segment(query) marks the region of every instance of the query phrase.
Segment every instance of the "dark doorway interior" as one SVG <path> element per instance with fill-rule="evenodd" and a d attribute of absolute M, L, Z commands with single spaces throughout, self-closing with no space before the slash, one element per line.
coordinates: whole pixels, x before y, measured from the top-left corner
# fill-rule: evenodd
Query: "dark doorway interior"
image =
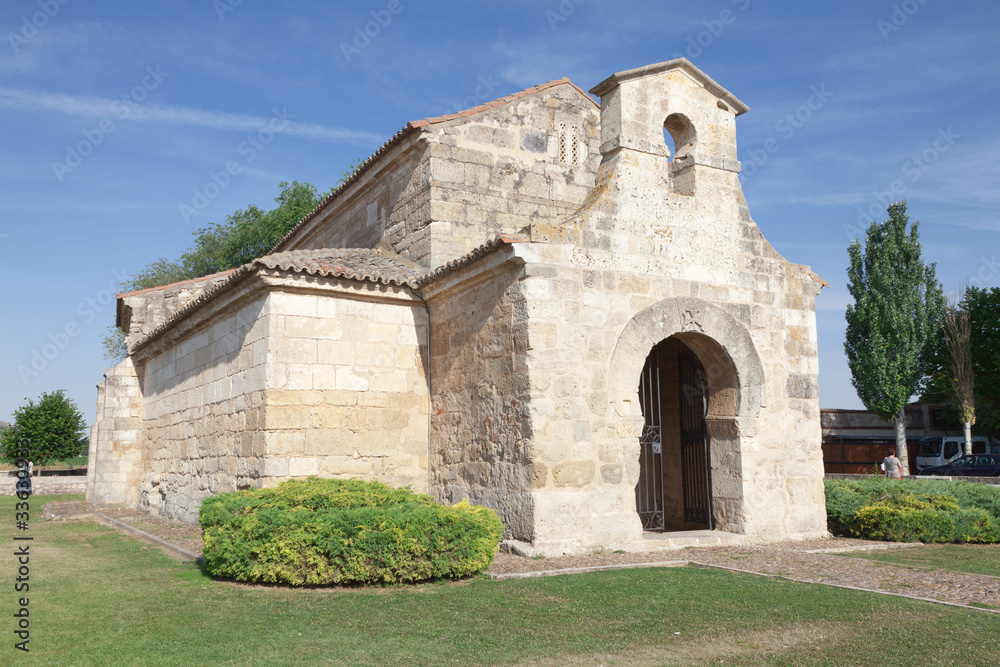
<path fill-rule="evenodd" d="M 640 441 L 640 477 L 636 489 L 637 509 L 645 531 L 672 531 L 712 529 L 711 477 L 706 423 L 707 401 L 707 386 L 705 370 L 695 354 L 683 342 L 669 337 L 654 347 L 647 358 L 639 383 L 639 396 L 645 422 Z"/>

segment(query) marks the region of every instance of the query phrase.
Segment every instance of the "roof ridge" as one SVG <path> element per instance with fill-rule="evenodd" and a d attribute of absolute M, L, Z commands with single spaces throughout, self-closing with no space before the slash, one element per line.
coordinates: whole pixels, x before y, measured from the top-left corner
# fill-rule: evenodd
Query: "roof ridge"
<path fill-rule="evenodd" d="M 323 198 L 312 210 L 305 214 L 295 226 L 275 244 L 272 252 L 277 251 L 285 243 L 302 227 L 358 180 L 360 179 L 379 158 L 411 134 L 427 126 L 475 114 L 502 105 L 526 95 L 564 84 L 574 88 L 599 109 L 601 105 L 584 90 L 570 81 L 568 77 L 536 85 L 458 113 L 422 119 L 408 122 L 378 149 L 361 163 L 350 176 Z"/>
<path fill-rule="evenodd" d="M 224 271 L 193 278 L 186 279 L 162 285 L 119 293 L 115 296 L 118 298 L 137 295 L 142 293 L 174 287 L 188 283 L 206 280 L 211 278 L 220 277 L 230 274 L 238 270 L 241 267 L 236 267 Z"/>
<path fill-rule="evenodd" d="M 468 109 L 436 117 L 429 117 L 408 122 L 407 126 L 419 127 L 448 121 L 482 112 L 502 105 L 528 95 L 560 85 L 567 84 L 573 87 L 599 108 L 601 106 L 591 96 L 570 81 L 568 77 L 557 80 L 553 80 L 524 89 L 520 91 L 503 96 Z"/>

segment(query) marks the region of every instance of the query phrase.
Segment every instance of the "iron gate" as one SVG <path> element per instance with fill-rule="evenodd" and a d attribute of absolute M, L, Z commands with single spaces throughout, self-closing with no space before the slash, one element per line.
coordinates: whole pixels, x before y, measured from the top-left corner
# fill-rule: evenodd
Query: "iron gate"
<path fill-rule="evenodd" d="M 701 524 L 712 530 L 710 483 L 711 485 L 706 422 L 707 401 L 705 373 L 699 361 L 691 354 L 683 352 L 679 355 L 678 364 L 680 387 L 680 424 L 683 488 L 684 518 L 686 523 Z"/>
<path fill-rule="evenodd" d="M 636 506 L 644 531 L 662 531 L 664 527 L 664 509 L 663 494 L 660 384 L 659 359 L 655 346 L 647 358 L 641 376 L 639 390 L 640 404 L 645 421 L 640 438 L 640 476 L 636 488 Z"/>

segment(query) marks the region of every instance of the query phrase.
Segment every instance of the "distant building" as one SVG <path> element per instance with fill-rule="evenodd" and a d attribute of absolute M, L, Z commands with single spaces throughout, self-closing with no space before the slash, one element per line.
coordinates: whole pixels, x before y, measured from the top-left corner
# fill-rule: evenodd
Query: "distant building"
<path fill-rule="evenodd" d="M 881 419 L 869 411 L 853 409 L 820 409 L 823 438 L 823 454 L 825 473 L 876 474 L 878 466 L 888 454 L 888 449 L 896 445 L 895 425 Z M 916 474 L 917 470 L 915 462 L 921 439 L 925 437 L 961 434 L 961 426 L 947 419 L 942 406 L 916 402 L 905 408 L 909 466 L 911 474 Z"/>

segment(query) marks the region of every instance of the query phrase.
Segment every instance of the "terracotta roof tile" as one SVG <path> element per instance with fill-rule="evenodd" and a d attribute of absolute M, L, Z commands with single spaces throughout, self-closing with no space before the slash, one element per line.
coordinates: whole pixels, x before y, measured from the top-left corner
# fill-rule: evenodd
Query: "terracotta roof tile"
<path fill-rule="evenodd" d="M 188 303 L 162 324 L 129 348 L 129 354 L 134 353 L 162 335 L 176 323 L 221 293 L 231 288 L 245 276 L 261 267 L 328 277 L 337 277 L 352 280 L 405 286 L 415 289 L 459 268 L 463 267 L 505 245 L 526 241 L 526 237 L 514 235 L 499 235 L 462 256 L 430 272 L 386 249 L 323 249 L 290 251 L 268 255 L 230 271 L 227 278 Z"/>
<path fill-rule="evenodd" d="M 132 296 L 149 292 L 161 290 L 176 287 L 187 284 L 207 281 L 216 278 L 220 278 L 229 275 L 238 269 L 230 269 L 225 271 L 195 278 L 188 279 L 168 284 L 121 293 L 117 294 L 117 298 Z"/>
<path fill-rule="evenodd" d="M 492 252 L 502 246 L 527 241 L 527 237 L 519 235 L 499 235 L 474 249 L 468 253 L 439 267 L 431 272 L 425 274 L 418 279 L 418 287 L 425 285 L 448 273 L 456 270 Z"/>
<path fill-rule="evenodd" d="M 255 260 L 229 272 L 230 276 L 191 301 L 146 336 L 130 347 L 129 354 L 134 353 L 163 334 L 176 323 L 222 292 L 231 288 L 245 276 L 261 267 L 346 279 L 413 287 L 418 286 L 420 275 L 425 269 L 396 255 L 389 250 L 377 249 L 320 249 L 316 250 L 302 250 L 271 254 Z"/>
<path fill-rule="evenodd" d="M 403 259 L 390 251 L 378 249 L 318 249 L 274 253 L 255 260 L 252 264 L 264 266 L 270 269 L 288 270 L 316 275 L 384 283 L 415 287 L 421 274 L 426 271 L 417 264 Z"/>

